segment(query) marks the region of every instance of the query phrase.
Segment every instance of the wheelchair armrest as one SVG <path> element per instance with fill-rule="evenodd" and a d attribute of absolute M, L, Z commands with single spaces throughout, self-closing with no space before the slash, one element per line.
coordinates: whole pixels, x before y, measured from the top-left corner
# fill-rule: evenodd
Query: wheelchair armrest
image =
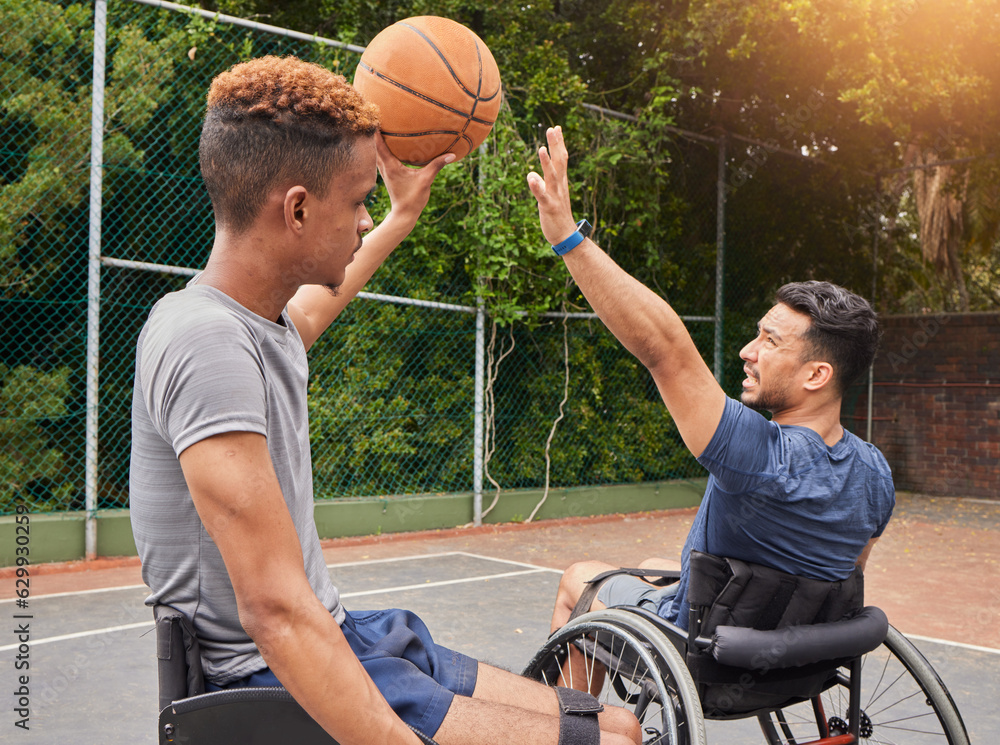
<path fill-rule="evenodd" d="M 718 663 L 729 666 L 762 671 L 795 667 L 822 661 L 855 658 L 873 650 L 885 640 L 889 623 L 883 611 L 873 606 L 867 606 L 851 619 L 829 623 L 795 626 L 765 631 L 729 626 L 720 626 L 716 628 L 709 651 Z"/>
<path fill-rule="evenodd" d="M 171 710 L 177 714 L 184 714 L 214 706 L 242 703 L 279 702 L 297 705 L 292 696 L 286 689 L 279 687 L 244 687 L 211 692 L 173 701 L 170 706 Z"/>
<path fill-rule="evenodd" d="M 336 741 L 326 733 L 301 707 L 287 690 L 281 687 L 246 687 L 211 692 L 175 701 L 159 713 L 160 743 L 189 742 L 198 745 L 215 745 L 293 742 L 299 745 L 337 745 Z M 438 745 L 433 739 L 411 726 L 410 728 L 425 745 Z"/>

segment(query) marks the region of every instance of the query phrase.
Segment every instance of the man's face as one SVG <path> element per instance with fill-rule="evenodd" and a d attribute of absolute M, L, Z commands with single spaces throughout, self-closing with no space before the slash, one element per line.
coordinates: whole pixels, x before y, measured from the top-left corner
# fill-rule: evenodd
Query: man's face
<path fill-rule="evenodd" d="M 744 370 L 746 377 L 742 385 L 741 401 L 749 407 L 759 411 L 769 411 L 775 414 L 793 407 L 802 393 L 800 384 L 804 371 L 806 344 L 803 337 L 810 327 L 811 321 L 810 317 L 779 303 L 771 309 L 759 323 L 757 337 L 741 350 L 740 357 L 745 361 Z"/>
<path fill-rule="evenodd" d="M 316 283 L 324 285 L 333 291 L 344 282 L 347 266 L 361 247 L 363 234 L 373 228 L 373 221 L 367 210 L 366 201 L 376 184 L 377 174 L 375 141 L 373 137 L 359 138 L 355 146 L 353 162 L 341 172 L 334 176 L 326 197 L 317 201 L 314 210 L 316 220 L 311 227 L 315 237 L 312 247 L 312 258 L 318 266 Z"/>

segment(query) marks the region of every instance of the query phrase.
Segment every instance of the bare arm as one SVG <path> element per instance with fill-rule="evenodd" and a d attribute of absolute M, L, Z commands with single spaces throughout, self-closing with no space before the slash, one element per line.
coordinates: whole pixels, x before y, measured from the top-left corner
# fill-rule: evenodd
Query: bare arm
<path fill-rule="evenodd" d="M 856 563 L 862 570 L 864 572 L 866 567 L 867 561 L 875 544 L 878 540 L 878 538 L 873 536 L 867 544 L 858 558 Z"/>
<path fill-rule="evenodd" d="M 418 739 L 392 711 L 346 642 L 341 629 L 315 595 L 305 575 L 300 544 L 270 460 L 265 438 L 257 433 L 236 432 L 213 436 L 186 449 L 180 456 L 180 464 L 202 522 L 220 550 L 235 591 L 241 623 L 276 676 L 299 703 L 328 733 L 345 745 L 392 742 L 417 743 Z"/>
<path fill-rule="evenodd" d="M 390 196 L 391 210 L 385 219 L 364 238 L 362 247 L 347 267 L 345 280 L 335 296 L 323 286 L 303 285 L 290 300 L 287 309 L 307 349 L 313 344 L 364 286 L 394 249 L 409 235 L 428 201 L 431 187 L 436 176 L 445 165 L 455 159 L 453 154 L 441 156 L 421 169 L 408 168 L 392 155 L 381 136 L 377 134 L 376 141 L 379 168 Z"/>
<path fill-rule="evenodd" d="M 648 368 L 687 446 L 696 457 L 702 453 L 715 433 L 725 405 L 725 395 L 702 358 L 681 319 L 668 303 L 628 274 L 591 240 L 587 239 L 563 257 L 572 276 L 597 314 L 618 340 Z M 567 172 L 568 155 L 559 127 L 547 131 L 548 148 L 541 148 L 539 154 L 543 175 L 528 174 L 529 187 L 538 202 L 541 226 L 547 240 L 554 244 L 562 241 L 575 230 L 570 201 Z"/>

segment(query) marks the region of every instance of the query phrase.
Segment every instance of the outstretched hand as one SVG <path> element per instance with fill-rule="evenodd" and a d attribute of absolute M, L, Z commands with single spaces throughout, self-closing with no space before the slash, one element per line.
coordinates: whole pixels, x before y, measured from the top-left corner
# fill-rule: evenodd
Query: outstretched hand
<path fill-rule="evenodd" d="M 563 137 L 561 126 L 546 130 L 548 147 L 542 146 L 538 151 L 543 177 L 533 171 L 527 175 L 528 185 L 538 204 L 540 224 L 545 238 L 552 244 L 558 244 L 572 234 L 576 229 L 571 207 L 567 172 L 568 154 Z"/>
<path fill-rule="evenodd" d="M 446 164 L 453 162 L 456 158 L 456 154 L 450 153 L 439 156 L 423 167 L 419 168 L 408 167 L 392 154 L 380 133 L 376 133 L 377 164 L 389 194 L 391 209 L 394 215 L 410 219 L 414 224 L 429 200 L 431 187 L 437 175 Z"/>

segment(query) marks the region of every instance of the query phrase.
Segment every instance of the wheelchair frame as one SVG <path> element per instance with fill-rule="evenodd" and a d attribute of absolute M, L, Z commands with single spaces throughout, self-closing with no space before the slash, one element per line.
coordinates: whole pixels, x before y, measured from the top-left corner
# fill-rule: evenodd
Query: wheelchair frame
<path fill-rule="evenodd" d="M 629 607 L 618 607 L 582 614 L 554 633 L 523 670 L 525 675 L 551 685 L 584 686 L 606 704 L 624 706 L 635 712 L 647 737 L 645 745 L 705 745 L 706 738 L 700 694 L 684 658 L 691 642 L 707 650 L 713 640 L 697 637 L 645 610 Z M 822 694 L 806 699 L 794 697 L 781 706 L 767 707 L 732 717 L 708 717 L 715 719 L 756 717 L 768 745 L 853 745 L 866 742 L 883 743 L 970 745 L 966 728 L 947 688 L 924 657 L 899 631 L 890 626 L 883 645 L 859 658 L 833 661 L 829 686 Z M 572 648 L 583 655 L 587 681 L 574 681 L 566 660 Z M 810 726 L 812 733 L 801 734 L 801 726 Z"/>
<path fill-rule="evenodd" d="M 337 741 L 324 730 L 283 687 L 249 687 L 206 692 L 198 642 L 190 623 L 180 612 L 168 606 L 158 605 L 154 610 L 156 625 L 160 711 L 158 719 L 158 745 L 270 745 L 288 742 L 298 745 L 337 745 Z M 433 739 L 411 727 L 423 744 L 436 745 Z"/>

